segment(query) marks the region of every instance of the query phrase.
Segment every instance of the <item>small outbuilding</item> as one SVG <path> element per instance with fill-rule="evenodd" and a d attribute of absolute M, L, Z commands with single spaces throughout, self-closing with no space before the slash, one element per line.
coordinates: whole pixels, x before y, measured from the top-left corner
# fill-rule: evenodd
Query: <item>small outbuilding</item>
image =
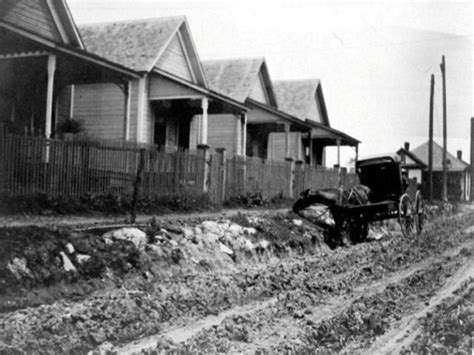
<path fill-rule="evenodd" d="M 453 201 L 465 201 L 469 200 L 470 194 L 470 177 L 469 164 L 462 159 L 462 151 L 457 151 L 457 156 L 447 152 L 447 190 L 448 200 Z M 407 144 L 397 152 L 401 157 L 403 163 L 402 166 L 406 168 L 411 178 L 416 177 L 421 184 L 425 196 L 428 196 L 428 183 L 429 179 L 428 172 L 428 161 L 429 141 L 411 150 Z M 443 149 L 442 146 L 433 141 L 433 198 L 436 200 L 442 200 Z"/>

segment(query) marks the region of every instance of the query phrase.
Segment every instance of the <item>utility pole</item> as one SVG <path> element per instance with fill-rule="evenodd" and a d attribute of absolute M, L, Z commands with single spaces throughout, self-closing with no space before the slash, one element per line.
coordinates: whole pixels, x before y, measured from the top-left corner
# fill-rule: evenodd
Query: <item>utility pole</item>
<path fill-rule="evenodd" d="M 446 98 L 446 72 L 445 57 L 443 54 L 442 58 L 442 62 L 440 65 L 442 75 L 443 93 L 443 183 L 442 196 L 442 200 L 446 202 L 448 200 L 447 197 L 447 121 Z"/>
<path fill-rule="evenodd" d="M 433 116 L 434 94 L 434 88 L 435 82 L 434 73 L 431 76 L 430 98 L 429 119 L 429 136 L 428 159 L 428 164 L 429 186 L 429 202 L 432 203 L 433 201 Z"/>
<path fill-rule="evenodd" d="M 474 201 L 474 193 L 473 195 L 474 187 L 474 117 L 471 117 L 471 129 L 470 144 L 471 142 L 470 160 L 471 164 L 469 165 L 471 166 L 470 173 L 471 171 L 470 178 L 470 189 L 469 193 L 470 201 Z"/>

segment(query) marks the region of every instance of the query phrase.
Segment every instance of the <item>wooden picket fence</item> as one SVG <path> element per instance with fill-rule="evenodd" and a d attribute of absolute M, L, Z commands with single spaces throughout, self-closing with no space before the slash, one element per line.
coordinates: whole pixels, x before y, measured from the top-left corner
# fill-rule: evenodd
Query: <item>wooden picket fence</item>
<path fill-rule="evenodd" d="M 140 175 L 139 196 L 150 196 L 157 197 L 207 194 L 213 203 L 220 204 L 227 200 L 247 194 L 260 193 L 265 199 L 277 196 L 294 199 L 302 190 L 330 187 L 337 187 L 340 183 L 344 186 L 351 186 L 357 183 L 357 177 L 344 171 L 340 174 L 337 170 L 317 168 L 288 161 L 278 162 L 249 157 L 235 157 L 227 158 L 223 149 L 211 154 L 209 150 L 166 152 L 157 150 L 154 146 L 143 146 L 121 143 L 115 144 L 111 142 L 69 141 L 4 134 L 0 134 L 0 194 L 31 196 L 40 193 L 53 197 L 66 196 L 79 196 L 89 194 L 111 194 L 119 196 L 132 194 L 137 182 L 137 174 Z"/>

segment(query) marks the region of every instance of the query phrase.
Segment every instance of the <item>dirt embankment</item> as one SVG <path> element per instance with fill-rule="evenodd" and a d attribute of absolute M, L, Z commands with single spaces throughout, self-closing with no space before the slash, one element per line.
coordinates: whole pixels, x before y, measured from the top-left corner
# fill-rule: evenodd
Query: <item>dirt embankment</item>
<path fill-rule="evenodd" d="M 473 326 L 470 270 L 473 248 L 474 216 L 470 214 L 432 218 L 422 236 L 406 238 L 397 233 L 389 233 L 379 241 L 330 250 L 324 243 L 322 230 L 288 213 L 260 214 L 256 216 L 238 214 L 230 218 L 154 220 L 139 229 L 87 230 L 73 233 L 71 229 L 29 228 L 9 228 L 0 230 L 0 241 L 3 245 L 0 266 L 1 287 L 0 294 L 0 350 L 6 353 L 30 351 L 42 353 L 74 352 L 83 353 L 95 349 L 104 349 L 127 353 L 148 349 L 151 353 L 163 351 L 194 352 L 243 352 L 270 353 L 287 351 L 304 352 L 319 349 L 360 352 L 399 349 L 454 349 L 467 352 L 469 331 Z M 450 322 L 444 326 L 432 325 L 445 314 L 463 324 L 456 328 L 456 337 L 447 334 Z M 398 334 L 390 348 L 383 348 L 388 342 L 382 340 L 390 334 Z M 409 325 L 413 335 L 408 342 L 402 331 Z M 446 283 L 454 279 L 464 281 L 447 290 Z M 462 312 L 452 312 L 448 304 L 464 307 Z M 444 302 L 452 291 L 459 293 L 453 300 Z M 437 334 L 442 341 L 435 341 L 431 334 Z M 417 313 L 421 319 L 407 319 Z"/>

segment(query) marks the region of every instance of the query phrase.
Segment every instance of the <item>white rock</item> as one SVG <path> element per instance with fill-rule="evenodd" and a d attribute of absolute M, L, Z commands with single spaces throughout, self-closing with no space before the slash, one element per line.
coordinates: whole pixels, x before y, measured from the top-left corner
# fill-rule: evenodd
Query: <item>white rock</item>
<path fill-rule="evenodd" d="M 375 230 L 371 228 L 370 227 L 367 237 L 368 240 L 379 240 L 387 236 L 388 236 L 388 232 L 383 228 L 378 229 L 380 230 Z"/>
<path fill-rule="evenodd" d="M 192 239 L 193 238 L 195 234 L 193 229 L 191 227 L 185 226 L 187 227 L 182 227 L 181 230 L 183 234 L 184 238 L 188 239 Z"/>
<path fill-rule="evenodd" d="M 237 224 L 232 224 L 228 227 L 227 231 L 233 235 L 233 236 L 237 236 L 244 233 L 242 226 L 241 226 Z"/>
<path fill-rule="evenodd" d="M 148 244 L 146 247 L 146 251 L 150 251 L 149 252 L 161 254 L 162 250 L 162 247 L 156 244 Z"/>
<path fill-rule="evenodd" d="M 215 221 L 205 221 L 201 223 L 201 226 L 204 233 L 213 233 L 218 235 L 223 233 L 223 228 Z"/>
<path fill-rule="evenodd" d="M 251 227 L 245 227 L 247 228 L 243 228 L 244 233 L 248 234 L 249 235 L 253 235 L 257 233 L 257 230 L 255 228 Z"/>
<path fill-rule="evenodd" d="M 122 229 L 111 231 L 104 234 L 103 236 L 107 244 L 107 239 L 118 240 L 127 240 L 132 242 L 137 248 L 143 250 L 147 243 L 147 238 L 146 233 L 136 228 L 122 228 Z"/>
<path fill-rule="evenodd" d="M 245 250 L 252 251 L 254 248 L 255 247 L 253 243 L 249 240 L 245 238 L 244 239 L 244 246 L 243 246 Z"/>
<path fill-rule="evenodd" d="M 292 221 L 295 226 L 302 226 L 303 224 L 302 220 L 298 219 L 295 219 Z"/>
<path fill-rule="evenodd" d="M 65 246 L 67 251 L 69 254 L 73 254 L 75 251 L 74 247 L 71 243 L 67 243 L 69 244 L 65 244 L 67 245 Z"/>
<path fill-rule="evenodd" d="M 68 256 L 62 251 L 59 253 L 62 258 L 64 270 L 68 272 L 71 271 L 75 272 L 77 271 L 75 266 L 72 263 Z"/>
<path fill-rule="evenodd" d="M 230 248 L 225 245 L 221 243 L 219 243 L 220 249 L 223 252 L 229 255 L 233 255 L 234 253 Z"/>
<path fill-rule="evenodd" d="M 471 226 L 467 228 L 467 230 L 466 228 L 464 232 L 467 234 L 471 234 L 474 233 L 474 226 Z"/>
<path fill-rule="evenodd" d="M 15 278 L 20 279 L 21 279 L 23 275 L 28 277 L 33 278 L 32 272 L 31 271 L 26 265 L 26 259 L 22 258 L 14 258 L 9 262 L 7 266 L 10 271 L 15 277 Z"/>
<path fill-rule="evenodd" d="M 218 241 L 220 236 L 218 234 L 212 233 L 211 234 L 210 232 L 203 235 L 203 240 L 208 243 L 214 243 Z"/>
<path fill-rule="evenodd" d="M 86 254 L 76 254 L 76 256 L 78 263 L 82 265 L 84 263 L 91 259 L 91 256 Z"/>
<path fill-rule="evenodd" d="M 111 237 L 109 236 L 105 236 L 104 234 L 103 239 L 104 241 L 107 246 L 109 246 L 113 244 L 113 241 Z"/>
<path fill-rule="evenodd" d="M 266 249 L 270 244 L 270 242 L 266 240 L 263 240 L 259 242 L 258 245 L 259 246 L 264 249 Z"/>
<path fill-rule="evenodd" d="M 178 247 L 178 242 L 173 239 L 172 238 L 169 242 L 171 246 L 176 247 Z"/>

